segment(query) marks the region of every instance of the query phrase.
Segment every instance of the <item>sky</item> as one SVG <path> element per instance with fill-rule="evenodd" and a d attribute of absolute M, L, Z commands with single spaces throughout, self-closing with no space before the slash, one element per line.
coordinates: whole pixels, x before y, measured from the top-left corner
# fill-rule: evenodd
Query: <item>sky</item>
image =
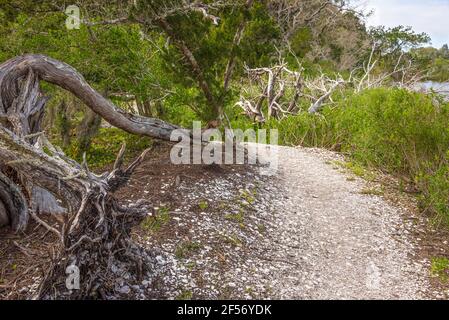
<path fill-rule="evenodd" d="M 368 18 L 368 25 L 374 26 L 379 25 L 384 25 L 388 27 L 393 27 L 398 25 L 411 26 L 415 32 L 426 32 L 432 39 L 432 46 L 439 48 L 444 44 L 449 44 L 449 0 L 364 0 L 359 2 L 367 10 L 374 9 L 374 15 Z"/>

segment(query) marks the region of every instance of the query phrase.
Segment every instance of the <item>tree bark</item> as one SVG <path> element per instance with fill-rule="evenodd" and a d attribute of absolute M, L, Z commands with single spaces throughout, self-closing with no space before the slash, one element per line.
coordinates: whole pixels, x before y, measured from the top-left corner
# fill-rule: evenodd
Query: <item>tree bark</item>
<path fill-rule="evenodd" d="M 0 226 L 10 225 L 9 218 L 8 211 L 6 209 L 4 204 L 0 200 Z"/>
<path fill-rule="evenodd" d="M 11 225 L 12 229 L 16 231 L 20 231 L 24 230 L 27 224 L 28 220 L 28 204 L 19 187 L 14 183 L 10 179 L 0 172 L 0 227 L 8 224 Z"/>
<path fill-rule="evenodd" d="M 143 160 L 147 150 L 126 169 L 121 166 L 125 150 L 123 146 L 112 171 L 98 176 L 89 171 L 86 163 L 80 164 L 66 157 L 62 151 L 50 144 L 41 130 L 41 123 L 47 98 L 40 92 L 39 81 L 44 80 L 58 85 L 70 91 L 83 101 L 95 112 L 104 117 L 112 124 L 129 132 L 145 135 L 161 139 L 169 139 L 171 131 L 178 128 L 159 120 L 136 116 L 120 110 L 90 87 L 76 71 L 66 64 L 41 55 L 28 55 L 9 60 L 0 66 L 0 225 L 8 223 L 17 231 L 25 229 L 29 214 L 38 223 L 58 236 L 58 252 L 40 286 L 36 298 L 105 298 L 116 293 L 117 266 L 135 276 L 132 280 L 137 285 L 139 276 L 144 272 L 146 252 L 133 244 L 130 239 L 130 230 L 142 220 L 150 209 L 145 203 L 123 208 L 112 195 L 127 182 L 133 171 Z M 45 198 L 60 199 L 68 215 L 59 225 L 51 226 L 36 215 L 38 208 L 28 209 L 29 199 L 35 200 L 36 192 Z M 79 290 L 69 291 L 66 286 L 66 268 L 72 265 L 79 269 L 82 282 Z"/>
<path fill-rule="evenodd" d="M 36 144 L 41 127 L 42 120 L 47 99 L 40 90 L 39 81 L 43 80 L 57 85 L 71 92 L 82 101 L 96 114 L 104 118 L 111 124 L 131 133 L 148 136 L 169 141 L 171 132 L 178 127 L 157 119 L 143 117 L 125 112 L 117 107 L 94 90 L 75 69 L 64 63 L 42 55 L 25 55 L 8 60 L 0 65 L 0 126 L 11 131 L 19 138 L 27 137 L 27 142 L 31 145 Z M 34 206 L 33 211 L 57 213 L 65 211 L 58 204 L 52 195 L 57 195 L 45 185 L 35 188 L 27 178 L 22 179 L 26 172 L 16 170 L 7 163 L 0 159 L 0 168 L 11 170 L 21 183 L 18 187 L 17 181 L 5 180 L 3 187 L 3 194 L 11 193 L 10 198 L 4 195 L 3 204 L 8 212 L 9 220 L 16 231 L 24 228 L 22 221 L 26 221 L 27 210 L 15 210 L 11 204 L 19 199 L 12 190 L 16 190 L 22 200 L 21 208 L 28 207 L 27 201 Z M 74 198 L 66 200 L 66 205 L 73 205 Z"/>
<path fill-rule="evenodd" d="M 35 298 L 68 298 L 73 299 L 90 298 L 104 298 L 115 293 L 115 279 L 119 277 L 113 267 L 118 265 L 136 275 L 141 274 L 144 270 L 145 264 L 143 260 L 146 253 L 133 245 L 130 239 L 131 228 L 143 219 L 148 209 L 144 206 L 124 207 L 119 205 L 112 194 L 127 182 L 134 169 L 138 166 L 145 156 L 145 152 L 125 170 L 121 168 L 122 158 L 124 154 L 124 148 L 122 148 L 112 172 L 97 176 L 90 172 L 86 165 L 81 165 L 67 158 L 49 143 L 43 136 L 39 137 L 38 146 L 33 146 L 7 129 L 0 127 L 0 162 L 6 163 L 33 184 L 48 190 L 65 202 L 69 215 L 60 228 L 49 226 L 32 212 L 33 219 L 57 235 L 60 241 L 57 247 L 58 253 L 42 282 Z M 12 186 L 2 175 L 0 181 L 0 203 L 5 204 L 9 211 L 13 208 L 18 209 L 17 204 L 21 205 L 20 194 L 16 194 L 15 190 L 9 190 L 4 198 L 4 191 Z M 66 285 L 66 268 L 72 265 L 79 269 L 82 282 L 79 290 L 69 291 Z M 44 153 L 44 147 L 49 150 Z M 15 201 L 11 205 L 8 201 Z M 17 214 L 11 217 L 18 218 Z"/>
<path fill-rule="evenodd" d="M 118 108 L 111 102 L 102 96 L 90 86 L 78 72 L 69 65 L 43 55 L 26 55 L 11 59 L 0 65 L 0 118 L 5 116 L 13 101 L 18 98 L 19 82 L 29 74 L 38 76 L 31 79 L 36 84 L 31 90 L 39 91 L 38 80 L 43 80 L 61 87 L 72 93 L 82 101 L 91 109 L 102 117 L 112 125 L 131 133 L 148 136 L 155 138 L 166 140 L 170 140 L 170 136 L 171 132 L 179 127 L 165 122 L 158 119 L 143 117 L 138 115 L 128 113 Z M 38 97 L 39 101 L 27 101 L 33 105 L 33 109 L 25 113 L 29 129 L 22 132 L 34 132 L 38 131 L 34 126 L 39 123 L 43 114 L 43 110 L 46 100 L 36 92 L 33 96 Z M 33 111 L 38 114 L 33 117 Z"/>

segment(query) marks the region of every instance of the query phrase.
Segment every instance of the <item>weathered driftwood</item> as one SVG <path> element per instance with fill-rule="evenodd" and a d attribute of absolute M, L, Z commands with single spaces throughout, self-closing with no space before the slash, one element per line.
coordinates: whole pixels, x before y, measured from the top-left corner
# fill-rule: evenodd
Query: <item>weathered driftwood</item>
<path fill-rule="evenodd" d="M 5 225 L 9 225 L 9 217 L 8 212 L 5 207 L 3 203 L 4 202 L 0 202 L 0 226 Z"/>
<path fill-rule="evenodd" d="M 297 109 L 298 100 L 302 93 L 302 84 L 303 80 L 300 72 L 291 71 L 287 68 L 285 63 L 281 63 L 272 67 L 249 69 L 246 70 L 249 76 L 250 81 L 255 81 L 258 85 L 260 89 L 260 93 L 256 97 L 246 98 L 242 95 L 236 105 L 242 108 L 247 116 L 251 118 L 256 122 L 262 123 L 265 122 L 265 116 L 262 110 L 265 102 L 267 107 L 267 118 L 275 118 L 280 119 L 285 115 L 295 113 Z M 292 98 L 288 101 L 281 101 L 285 98 L 286 88 L 293 91 Z"/>
<path fill-rule="evenodd" d="M 27 202 L 19 188 L 7 177 L 0 172 L 0 226 L 3 225 L 10 224 L 13 229 L 17 231 L 23 230 L 26 226 L 28 218 L 28 207 Z"/>

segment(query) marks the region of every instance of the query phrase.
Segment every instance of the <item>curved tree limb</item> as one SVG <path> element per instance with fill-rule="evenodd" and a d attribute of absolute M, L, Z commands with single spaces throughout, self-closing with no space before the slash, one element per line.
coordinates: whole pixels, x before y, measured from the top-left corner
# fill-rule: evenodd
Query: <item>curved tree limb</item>
<path fill-rule="evenodd" d="M 59 86 L 67 90 L 72 93 L 87 105 L 88 107 L 101 116 L 112 125 L 131 133 L 166 140 L 170 140 L 170 136 L 171 132 L 179 127 L 165 122 L 159 119 L 149 118 L 125 112 L 106 99 L 90 86 L 85 80 L 74 68 L 67 64 L 43 55 L 26 55 L 14 58 L 7 61 L 0 65 L 0 117 L 7 114 L 9 109 L 14 101 L 20 100 L 19 93 L 19 82 L 26 77 L 32 84 L 32 90 L 38 90 L 36 78 L 31 77 L 35 73 L 37 78 Z M 40 96 L 40 101 L 30 101 L 28 98 L 27 103 L 33 108 L 25 111 L 30 114 L 33 114 L 42 110 L 45 104 L 45 100 Z M 35 132 L 31 129 L 25 130 L 26 134 Z M 38 97 L 37 92 L 33 96 Z"/>
<path fill-rule="evenodd" d="M 66 64 L 42 55 L 25 55 L 7 61 L 0 66 L 0 222 L 9 223 L 18 231 L 25 227 L 29 212 L 36 221 L 59 237 L 57 258 L 42 281 L 37 298 L 76 298 L 99 297 L 114 293 L 116 289 L 115 279 L 120 277 L 112 266 L 120 265 L 123 270 L 130 270 L 132 274 L 141 274 L 145 252 L 133 245 L 130 239 L 131 228 L 144 218 L 148 209 L 140 204 L 132 207 L 121 207 L 112 194 L 127 182 L 133 171 L 143 161 L 148 149 L 127 168 L 122 169 L 124 146 L 120 151 L 113 171 L 98 176 L 88 170 L 87 163 L 80 164 L 66 157 L 61 150 L 51 144 L 41 132 L 41 124 L 47 99 L 40 90 L 39 81 L 43 80 L 57 85 L 73 93 L 89 107 L 113 125 L 131 133 L 169 140 L 171 132 L 178 127 L 156 119 L 142 117 L 124 112 L 94 90 L 75 69 Z M 60 199 L 67 210 L 67 218 L 58 224 L 51 225 L 39 218 L 32 207 L 29 211 L 27 203 L 32 197 L 32 190 L 39 187 L 50 195 Z M 78 267 L 83 281 L 80 291 L 68 292 L 66 286 L 66 268 L 71 265 Z"/>

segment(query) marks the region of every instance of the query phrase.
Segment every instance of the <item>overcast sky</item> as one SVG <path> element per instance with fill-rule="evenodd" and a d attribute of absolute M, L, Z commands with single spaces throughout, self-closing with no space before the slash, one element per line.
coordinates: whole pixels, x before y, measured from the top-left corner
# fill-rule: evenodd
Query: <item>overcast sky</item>
<path fill-rule="evenodd" d="M 367 9 L 375 9 L 375 14 L 367 20 L 369 25 L 384 25 L 389 27 L 393 27 L 398 25 L 411 26 L 417 32 L 424 32 L 430 35 L 433 46 L 439 48 L 444 44 L 449 42 L 449 0 L 364 0 L 362 2 Z"/>

